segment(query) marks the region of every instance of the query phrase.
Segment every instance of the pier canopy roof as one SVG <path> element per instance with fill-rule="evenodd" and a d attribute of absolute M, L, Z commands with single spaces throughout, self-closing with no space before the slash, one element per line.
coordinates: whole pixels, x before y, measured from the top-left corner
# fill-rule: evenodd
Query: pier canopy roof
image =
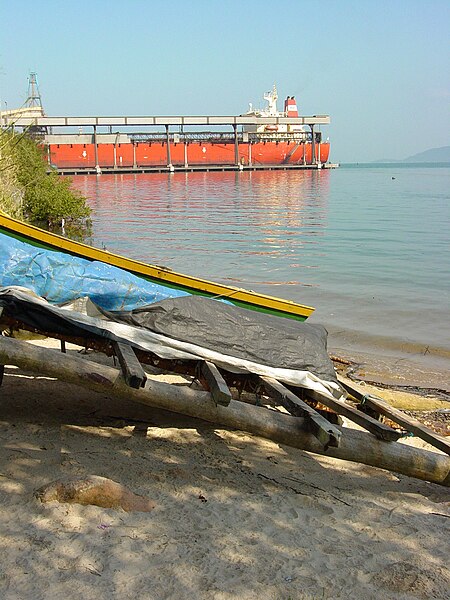
<path fill-rule="evenodd" d="M 330 123 L 330 117 L 326 115 L 303 116 L 294 118 L 290 117 L 258 117 L 254 115 L 228 116 L 141 116 L 91 117 L 87 116 L 83 117 L 61 117 L 41 116 L 37 117 L 8 114 L 4 112 L 1 116 L 1 126 L 31 127 L 59 127 L 102 126 L 129 126 L 133 127 L 140 126 L 182 126 L 255 125 L 278 125 L 283 124 L 288 125 L 321 125 Z"/>

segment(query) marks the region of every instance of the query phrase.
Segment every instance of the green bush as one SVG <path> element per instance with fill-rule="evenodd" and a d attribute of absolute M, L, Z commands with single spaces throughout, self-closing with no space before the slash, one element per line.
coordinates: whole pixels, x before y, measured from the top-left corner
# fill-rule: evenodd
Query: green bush
<path fill-rule="evenodd" d="M 55 170 L 48 173 L 49 168 L 46 162 L 43 149 L 30 136 L 22 134 L 18 135 L 5 130 L 1 135 L 1 143 L 0 168 L 5 176 L 9 171 L 9 176 L 14 178 L 16 187 L 21 192 L 21 210 L 25 218 L 34 223 L 45 224 L 50 228 L 58 227 L 63 223 L 89 228 L 90 224 L 88 218 L 91 212 L 84 198 L 80 192 L 71 188 L 72 179 L 68 178 L 60 178 Z M 4 197 L 2 204 L 4 211 L 8 212 L 7 192 L 4 186 L 0 186 L 0 199 Z"/>
<path fill-rule="evenodd" d="M 30 184 L 25 188 L 24 205 L 24 214 L 32 221 L 38 222 L 47 221 L 50 226 L 60 224 L 64 218 L 65 221 L 78 221 L 84 219 L 89 216 L 90 210 L 86 205 L 84 199 L 80 193 L 76 190 L 71 189 L 71 180 L 66 178 L 62 179 L 54 172 Z"/>

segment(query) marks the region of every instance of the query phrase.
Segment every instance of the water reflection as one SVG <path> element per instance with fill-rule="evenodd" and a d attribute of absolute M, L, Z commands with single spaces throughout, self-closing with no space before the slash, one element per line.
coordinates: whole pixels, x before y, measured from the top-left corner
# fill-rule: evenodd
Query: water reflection
<path fill-rule="evenodd" d="M 243 284 L 294 284 L 303 280 L 302 272 L 317 267 L 316 256 L 322 252 L 320 245 L 327 223 L 327 202 L 329 187 L 329 173 L 313 171 L 264 171 L 260 172 L 177 173 L 173 174 L 126 174 L 106 177 L 84 176 L 73 179 L 76 185 L 88 199 L 93 211 L 94 245 L 104 245 L 110 250 L 149 262 L 154 262 L 195 275 Z"/>

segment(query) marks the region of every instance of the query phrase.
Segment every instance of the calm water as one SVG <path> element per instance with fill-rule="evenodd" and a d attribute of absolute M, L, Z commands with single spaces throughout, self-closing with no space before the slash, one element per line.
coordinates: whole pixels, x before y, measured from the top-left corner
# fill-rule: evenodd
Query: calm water
<path fill-rule="evenodd" d="M 80 176 L 74 178 L 74 185 L 86 195 L 93 210 L 94 244 L 122 254 L 191 274 L 264 292 L 315 306 L 316 310 L 311 320 L 323 323 L 329 330 L 331 347 L 369 347 L 401 354 L 427 355 L 450 364 L 450 167 L 410 166 L 347 166 L 337 170 L 313 172 L 276 171 L 233 173 L 199 173 Z"/>

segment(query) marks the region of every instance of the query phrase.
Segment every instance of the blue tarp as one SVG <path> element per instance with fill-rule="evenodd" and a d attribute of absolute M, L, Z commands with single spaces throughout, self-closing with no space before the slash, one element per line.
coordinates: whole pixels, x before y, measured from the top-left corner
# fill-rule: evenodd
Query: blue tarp
<path fill-rule="evenodd" d="M 166 299 L 190 295 L 185 292 L 147 281 L 116 267 L 54 251 L 42 249 L 0 233 L 0 286 L 22 286 L 30 289 L 53 304 L 61 304 L 78 298 L 87 296 L 104 310 L 129 310 Z"/>

